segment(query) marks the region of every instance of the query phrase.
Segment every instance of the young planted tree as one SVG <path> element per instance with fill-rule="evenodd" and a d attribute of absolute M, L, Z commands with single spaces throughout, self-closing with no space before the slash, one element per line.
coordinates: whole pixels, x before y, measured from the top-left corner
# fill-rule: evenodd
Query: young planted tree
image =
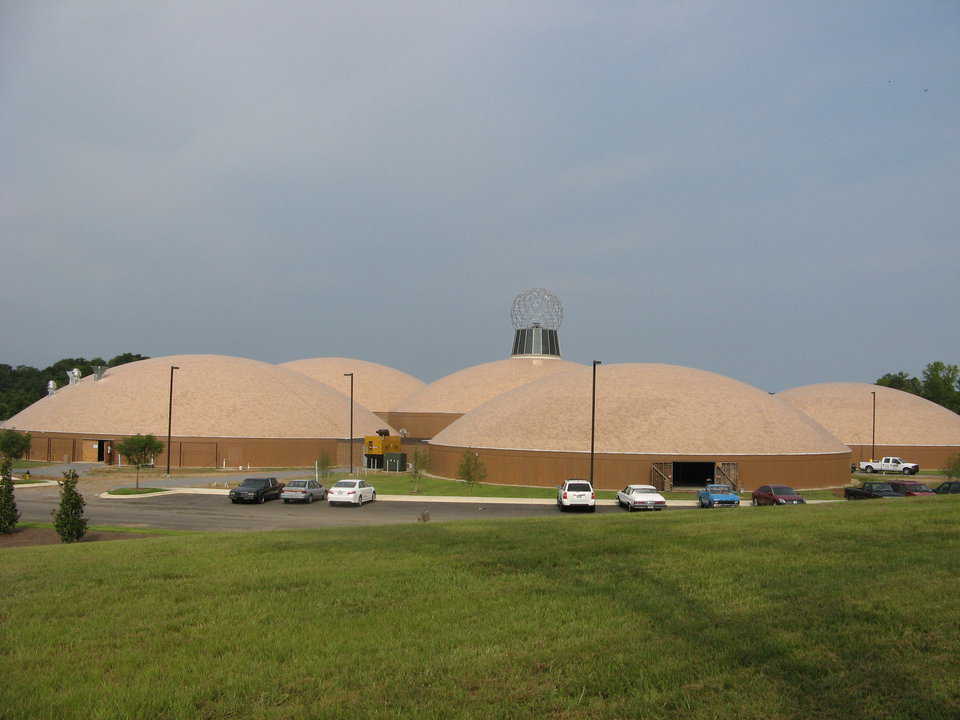
<path fill-rule="evenodd" d="M 54 512 L 54 526 L 63 543 L 77 542 L 85 535 L 87 527 L 87 521 L 84 515 L 85 500 L 76 488 L 78 479 L 77 473 L 71 469 L 63 473 L 64 478 L 60 483 L 61 488 L 59 508 Z"/>
<path fill-rule="evenodd" d="M 7 429 L 0 430 L 0 533 L 12 533 L 15 529 L 20 516 L 16 505 L 12 475 L 14 461 L 23 457 L 29 451 L 31 440 L 30 435 Z"/>
<path fill-rule="evenodd" d="M 332 465 L 332 462 L 329 453 L 322 451 L 317 461 L 317 467 L 318 475 L 324 480 L 329 476 Z"/>
<path fill-rule="evenodd" d="M 413 466 L 410 473 L 413 486 L 411 489 L 411 494 L 419 494 L 420 490 L 420 484 L 425 474 L 430 471 L 431 460 L 429 452 L 426 448 L 419 448 L 414 451 L 413 458 Z"/>
<path fill-rule="evenodd" d="M 127 459 L 129 463 L 136 465 L 137 470 L 136 477 L 136 487 L 139 488 L 139 473 L 141 467 L 152 463 L 155 456 L 161 453 L 164 447 L 162 443 L 152 434 L 143 435 L 137 434 L 123 440 L 117 445 L 116 450 Z"/>
<path fill-rule="evenodd" d="M 956 454 L 948 459 L 945 469 L 946 476 L 950 479 L 960 479 L 960 454 Z"/>
<path fill-rule="evenodd" d="M 482 482 L 486 477 L 486 469 L 484 464 L 480 459 L 477 452 L 470 450 L 466 450 L 463 456 L 458 469 L 458 478 L 464 480 L 471 489 L 471 493 L 476 484 Z"/>

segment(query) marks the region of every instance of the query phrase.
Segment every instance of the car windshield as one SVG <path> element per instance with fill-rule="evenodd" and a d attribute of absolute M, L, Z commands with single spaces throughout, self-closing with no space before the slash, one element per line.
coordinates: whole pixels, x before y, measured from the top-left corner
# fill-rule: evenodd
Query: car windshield
<path fill-rule="evenodd" d="M 587 492 L 591 489 L 589 483 L 570 483 L 567 487 L 567 491 L 578 492 Z"/>
<path fill-rule="evenodd" d="M 333 487 L 346 488 L 354 488 L 357 481 L 342 480 L 337 482 Z"/>
<path fill-rule="evenodd" d="M 880 492 L 893 492 L 893 489 L 890 484 L 886 483 L 868 483 L 864 485 L 864 489 Z"/>
<path fill-rule="evenodd" d="M 295 481 L 288 482 L 287 487 L 296 488 L 303 488 L 307 485 L 306 481 Z"/>
<path fill-rule="evenodd" d="M 772 486 L 771 489 L 771 493 L 775 495 L 797 495 L 797 493 L 794 489 L 787 486 Z"/>
<path fill-rule="evenodd" d="M 645 487 L 641 486 L 633 489 L 633 494 L 648 494 L 655 493 L 658 491 L 652 487 Z"/>
<path fill-rule="evenodd" d="M 242 484 L 242 487 L 254 488 L 258 488 L 265 487 L 267 483 L 267 479 L 245 479 Z"/>
<path fill-rule="evenodd" d="M 730 487 L 725 485 L 715 485 L 707 485 L 706 487 L 707 491 L 712 493 L 719 494 L 730 493 L 731 491 Z"/>

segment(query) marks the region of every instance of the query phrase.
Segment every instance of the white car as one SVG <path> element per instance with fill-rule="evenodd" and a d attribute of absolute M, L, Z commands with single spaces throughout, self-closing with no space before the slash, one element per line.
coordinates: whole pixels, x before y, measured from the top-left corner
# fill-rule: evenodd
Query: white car
<path fill-rule="evenodd" d="M 293 480 L 285 485 L 280 497 L 285 503 L 296 502 L 300 502 L 311 503 L 315 500 L 323 501 L 326 497 L 326 490 L 324 486 L 315 480 Z"/>
<path fill-rule="evenodd" d="M 562 511 L 575 507 L 585 508 L 590 512 L 596 512 L 596 495 L 591 483 L 587 480 L 573 478 L 567 480 L 558 488 L 557 503 L 558 508 Z"/>
<path fill-rule="evenodd" d="M 650 485 L 628 485 L 617 493 L 618 504 L 629 511 L 638 510 L 662 510 L 666 508 L 666 501 L 656 488 Z"/>
<path fill-rule="evenodd" d="M 331 487 L 327 495 L 328 502 L 331 506 L 337 504 L 351 504 L 359 506 L 366 502 L 372 502 L 376 500 L 376 493 L 375 488 L 362 479 L 347 478 L 336 483 Z"/>

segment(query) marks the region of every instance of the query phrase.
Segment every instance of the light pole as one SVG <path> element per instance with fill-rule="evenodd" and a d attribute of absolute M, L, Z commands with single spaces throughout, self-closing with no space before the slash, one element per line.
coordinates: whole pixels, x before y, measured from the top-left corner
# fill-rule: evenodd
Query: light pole
<path fill-rule="evenodd" d="M 876 392 L 871 390 L 873 405 L 873 419 L 872 436 L 872 440 L 871 461 L 876 459 L 875 447 L 876 429 Z"/>
<path fill-rule="evenodd" d="M 169 477 L 170 471 L 171 444 L 172 422 L 173 383 L 174 377 L 174 371 L 178 370 L 179 366 L 170 366 L 169 406 L 168 407 L 168 423 L 167 446 L 167 452 L 166 473 Z"/>
<path fill-rule="evenodd" d="M 592 365 L 592 392 L 591 415 L 591 434 L 590 457 L 590 468 L 589 479 L 591 484 L 595 490 L 594 481 L 594 467 L 595 445 L 595 427 L 596 405 L 596 380 L 597 366 L 603 362 L 595 359 Z"/>
<path fill-rule="evenodd" d="M 350 376 L 350 439 L 349 443 L 350 463 L 350 469 L 349 474 L 353 475 L 353 444 L 354 402 L 354 373 L 344 373 L 344 376 Z"/>

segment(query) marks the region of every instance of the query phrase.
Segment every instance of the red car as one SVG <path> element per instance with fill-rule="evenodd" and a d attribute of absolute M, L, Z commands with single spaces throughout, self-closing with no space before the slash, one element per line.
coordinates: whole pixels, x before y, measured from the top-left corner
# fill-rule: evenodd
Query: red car
<path fill-rule="evenodd" d="M 754 506 L 763 505 L 782 505 L 805 504 L 806 500 L 793 489 L 787 486 L 766 485 L 760 487 L 753 491 L 752 496 L 752 503 Z"/>
<path fill-rule="evenodd" d="M 922 483 L 914 481 L 891 481 L 890 484 L 895 491 L 906 496 L 914 496 L 931 495 L 936 494 L 929 487 Z"/>

